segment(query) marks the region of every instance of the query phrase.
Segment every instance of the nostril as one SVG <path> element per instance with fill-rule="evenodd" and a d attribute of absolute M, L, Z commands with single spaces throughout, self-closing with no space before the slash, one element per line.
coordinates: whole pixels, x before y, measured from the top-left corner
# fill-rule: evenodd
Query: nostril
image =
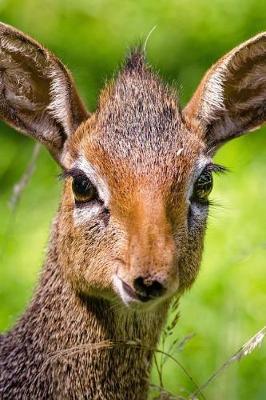
<path fill-rule="evenodd" d="M 150 295 L 153 297 L 158 297 L 162 295 L 165 291 L 165 289 L 163 285 L 159 282 L 155 280 L 151 285 L 149 289 L 150 291 Z"/>
<path fill-rule="evenodd" d="M 165 291 L 165 288 L 159 281 L 150 279 L 146 279 L 142 277 L 139 277 L 134 280 L 133 285 L 138 294 L 144 297 L 149 298 L 158 297 L 162 295 Z"/>

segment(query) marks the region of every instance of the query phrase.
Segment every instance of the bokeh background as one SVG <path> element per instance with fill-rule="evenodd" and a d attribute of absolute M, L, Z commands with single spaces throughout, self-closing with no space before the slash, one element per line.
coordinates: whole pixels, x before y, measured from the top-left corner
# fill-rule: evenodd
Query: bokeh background
<path fill-rule="evenodd" d="M 95 110 L 99 91 L 107 79 L 112 78 L 129 46 L 145 38 L 153 26 L 158 25 L 147 45 L 148 60 L 165 80 L 177 87 L 182 105 L 186 103 L 206 69 L 218 58 L 236 45 L 266 28 L 266 2 L 258 0 L 156 0 L 131 1 L 121 0 L 0 0 L 0 20 L 13 25 L 31 35 L 56 53 L 72 71 L 80 91 L 90 110 Z M 226 145 L 217 155 L 216 160 L 231 169 L 228 175 L 215 178 L 215 188 L 211 198 L 218 204 L 211 209 L 203 263 L 199 277 L 192 290 L 183 297 L 180 306 L 180 320 L 166 346 L 176 338 L 181 340 L 190 333 L 196 334 L 181 350 L 176 347 L 172 353 L 189 372 L 196 382 L 202 383 L 251 336 L 265 325 L 266 313 L 266 260 L 266 141 L 265 128 Z M 59 170 L 45 150 L 41 152 L 34 175 L 24 191 L 15 211 L 10 210 L 8 203 L 14 185 L 24 171 L 32 153 L 34 143 L 1 123 L 0 128 L 0 329 L 4 331 L 12 326 L 25 307 L 31 296 L 43 260 L 52 218 L 56 211 L 62 183 L 57 180 Z M 261 400 L 266 398 L 266 344 L 238 363 L 233 365 L 204 391 L 206 399 Z M 173 362 L 167 361 L 164 368 L 163 380 L 166 388 L 174 393 L 186 394 L 194 389 L 189 379 Z M 158 383 L 155 369 L 152 375 L 152 382 Z"/>

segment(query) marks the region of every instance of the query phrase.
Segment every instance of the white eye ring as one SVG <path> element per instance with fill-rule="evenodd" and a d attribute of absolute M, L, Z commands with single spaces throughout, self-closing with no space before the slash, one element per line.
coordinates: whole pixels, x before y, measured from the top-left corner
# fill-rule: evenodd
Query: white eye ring
<path fill-rule="evenodd" d="M 102 207 L 99 203 L 95 202 L 94 201 L 91 205 L 83 207 L 76 207 L 74 208 L 73 213 L 74 225 L 77 226 L 88 225 L 88 222 L 94 219 L 95 221 L 98 220 L 99 216 L 102 211 Z"/>

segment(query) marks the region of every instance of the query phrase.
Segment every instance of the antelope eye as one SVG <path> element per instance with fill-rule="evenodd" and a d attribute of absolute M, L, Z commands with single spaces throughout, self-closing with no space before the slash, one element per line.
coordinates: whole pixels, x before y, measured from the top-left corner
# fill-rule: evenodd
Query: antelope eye
<path fill-rule="evenodd" d="M 193 195 L 192 198 L 193 200 L 202 203 L 207 203 L 208 201 L 208 197 L 212 190 L 213 186 L 213 181 L 212 172 L 206 169 L 205 169 L 197 179 L 194 185 Z"/>
<path fill-rule="evenodd" d="M 73 177 L 72 185 L 72 189 L 75 197 L 75 202 L 80 203 L 89 202 L 93 200 L 98 199 L 98 193 L 96 188 L 95 187 L 88 178 L 84 175 L 78 175 Z"/>

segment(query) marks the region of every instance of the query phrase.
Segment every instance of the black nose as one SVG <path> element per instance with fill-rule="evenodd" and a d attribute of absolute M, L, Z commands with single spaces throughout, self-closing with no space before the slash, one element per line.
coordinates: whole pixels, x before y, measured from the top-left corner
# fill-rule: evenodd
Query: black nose
<path fill-rule="evenodd" d="M 147 301 L 153 298 L 159 297 L 164 293 L 166 289 L 165 288 L 159 281 L 145 278 L 141 277 L 139 277 L 134 280 L 133 285 L 141 301 Z"/>

